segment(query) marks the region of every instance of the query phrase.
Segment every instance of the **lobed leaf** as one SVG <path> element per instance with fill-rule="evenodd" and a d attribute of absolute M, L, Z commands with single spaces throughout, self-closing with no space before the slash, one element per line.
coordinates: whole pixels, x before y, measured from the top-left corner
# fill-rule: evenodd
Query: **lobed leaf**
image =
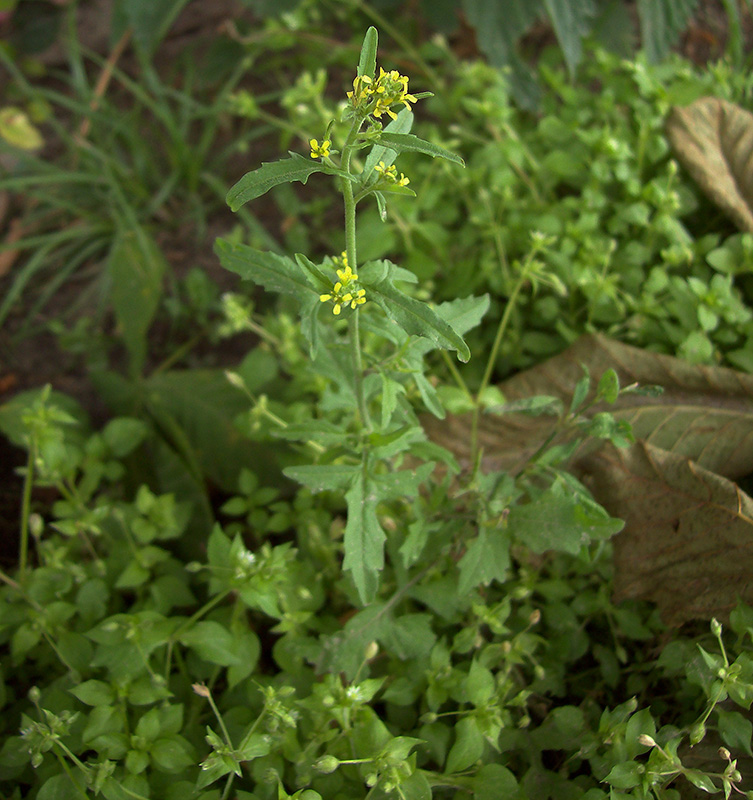
<path fill-rule="evenodd" d="M 239 275 L 244 279 L 250 280 L 268 290 L 303 298 L 315 295 L 315 290 L 303 271 L 292 259 L 269 252 L 261 251 L 243 244 L 234 244 L 219 238 L 215 244 L 215 252 L 225 268 Z"/>
<path fill-rule="evenodd" d="M 263 195 L 275 186 L 285 183 L 294 182 L 306 183 L 311 175 L 315 173 L 333 174 L 353 181 L 357 180 L 345 171 L 331 167 L 318 160 L 305 157 L 289 150 L 290 157 L 273 162 L 263 163 L 261 167 L 246 174 L 230 188 L 226 196 L 226 202 L 232 211 L 236 211 L 246 203 Z"/>
<path fill-rule="evenodd" d="M 367 297 L 380 305 L 390 319 L 394 321 L 408 334 L 426 337 L 442 348 L 456 351 L 459 359 L 464 362 L 470 360 L 470 350 L 461 336 L 427 304 L 410 297 L 394 287 L 389 277 L 377 283 L 371 284 L 364 280 L 360 281 L 367 291 Z"/>
<path fill-rule="evenodd" d="M 346 527 L 344 537 L 344 557 L 343 568 L 351 573 L 361 601 L 365 604 L 373 600 L 378 586 L 378 575 L 384 565 L 384 543 L 386 536 L 378 519 L 376 511 L 378 496 L 374 485 L 364 469 L 360 469 L 345 497 L 348 509 Z"/>
<path fill-rule="evenodd" d="M 419 152 L 434 157 L 440 157 L 465 167 L 465 163 L 461 157 L 439 146 L 411 134 L 392 133 L 385 130 L 378 136 L 377 143 L 397 152 Z"/>

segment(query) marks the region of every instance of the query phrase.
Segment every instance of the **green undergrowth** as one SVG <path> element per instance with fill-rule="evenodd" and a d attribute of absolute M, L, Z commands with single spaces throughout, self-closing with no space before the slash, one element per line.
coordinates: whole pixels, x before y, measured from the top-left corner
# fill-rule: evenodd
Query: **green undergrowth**
<path fill-rule="evenodd" d="M 751 324 L 743 273 L 752 245 L 709 209 L 672 159 L 661 126 L 670 104 L 710 92 L 745 101 L 750 80 L 719 66 L 701 75 L 677 60 L 653 67 L 596 53 L 574 85 L 545 57 L 538 68 L 548 93 L 536 118 L 510 104 L 505 75 L 482 65 L 459 63 L 435 40 L 421 54 L 438 68 L 436 85 L 402 74 L 377 47 L 377 31 L 367 30 L 355 71 L 329 100 L 326 75 L 306 69 L 281 99 L 289 122 L 274 118 L 289 154 L 264 164 L 248 154 L 250 172 L 221 188 L 240 222 L 214 245 L 221 265 L 253 286 L 224 294 L 194 271 L 165 303 L 161 272 L 133 270 L 144 247 L 161 257 L 154 227 L 159 190 L 145 216 L 116 231 L 108 264 L 124 277 L 110 298 L 129 358 L 126 378 L 101 358 L 90 377 L 113 416 L 96 427 L 75 400 L 49 388 L 22 393 L 0 405 L 0 431 L 25 453 L 16 569 L 0 572 L 0 793 L 9 799 L 179 800 L 464 800 L 679 800 L 696 791 L 752 797 L 753 610 L 742 604 L 724 619 L 668 631 L 649 604 L 612 601 L 612 539 L 623 527 L 567 469 L 568 459 L 583 441 L 627 448 L 633 433 L 609 412 L 618 398 L 652 391 L 650 387 L 622 386 L 614 369 L 580 378 L 569 401 L 533 397 L 506 408 L 494 379 L 560 350 L 582 332 L 599 330 L 651 349 L 742 366 Z M 164 312 L 217 345 L 238 332 L 253 332 L 258 343 L 231 369 L 189 369 L 192 342 L 149 371 L 149 327 Z M 553 414 L 552 433 L 508 472 L 484 472 L 478 430 L 481 413 Z M 472 415 L 467 462 L 425 436 L 421 414 L 447 419 L 447 398 Z M 252 220 L 261 203 L 289 198 L 311 233 L 272 243 Z M 262 120 L 254 93 L 231 84 L 212 112 Z M 209 133 L 201 171 L 171 172 L 176 195 L 189 177 L 217 193 Z M 301 202 L 316 182 L 327 203 Z M 86 352 L 85 329 L 68 338 Z"/>

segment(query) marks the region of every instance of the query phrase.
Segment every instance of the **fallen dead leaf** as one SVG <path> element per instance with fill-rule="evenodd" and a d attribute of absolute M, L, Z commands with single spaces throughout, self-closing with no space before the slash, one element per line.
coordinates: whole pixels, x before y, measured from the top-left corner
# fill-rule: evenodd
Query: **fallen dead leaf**
<path fill-rule="evenodd" d="M 634 383 L 660 385 L 665 389 L 661 396 L 624 395 L 612 406 L 597 405 L 585 412 L 589 415 L 606 409 L 632 424 L 637 443 L 625 450 L 593 441 L 577 452 L 567 467 L 590 487 L 596 499 L 613 515 L 626 521 L 625 529 L 615 538 L 615 592 L 618 599 L 647 599 L 657 603 L 666 622 L 674 625 L 693 618 L 724 617 L 740 597 L 753 602 L 753 501 L 735 482 L 753 473 L 753 376 L 725 368 L 691 365 L 678 359 L 628 346 L 599 335 L 585 336 L 561 354 L 504 382 L 499 387 L 509 402 L 537 395 L 557 396 L 567 405 L 586 365 L 595 383 L 607 368 L 615 369 L 623 386 Z M 483 415 L 479 430 L 485 470 L 519 471 L 554 428 L 553 417 Z M 471 415 L 451 416 L 442 421 L 424 420 L 430 437 L 450 450 L 468 466 Z"/>
<path fill-rule="evenodd" d="M 666 133 L 680 160 L 703 191 L 732 218 L 741 229 L 753 232 L 753 114 L 730 102 L 712 97 L 698 99 L 687 107 L 673 107 L 666 124 Z"/>

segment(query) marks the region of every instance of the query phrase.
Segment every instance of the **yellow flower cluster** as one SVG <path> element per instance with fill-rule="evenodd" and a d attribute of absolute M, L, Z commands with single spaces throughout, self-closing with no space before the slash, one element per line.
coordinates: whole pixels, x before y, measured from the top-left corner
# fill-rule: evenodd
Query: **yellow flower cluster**
<path fill-rule="evenodd" d="M 399 179 L 397 176 L 397 171 L 395 166 L 393 165 L 386 167 L 383 161 L 380 161 L 374 168 L 376 172 L 383 176 L 387 180 L 400 186 L 406 186 L 411 182 L 401 171 Z"/>
<path fill-rule="evenodd" d="M 311 139 L 309 142 L 311 153 L 310 151 L 310 156 L 312 159 L 328 157 L 330 154 L 331 141 L 327 139 L 323 140 L 320 146 L 318 139 Z"/>
<path fill-rule="evenodd" d="M 417 98 L 408 92 L 408 77 L 400 74 L 396 69 L 386 73 L 380 66 L 379 76 L 375 81 L 364 75 L 358 76 L 354 79 L 352 92 L 348 92 L 347 96 L 355 109 L 368 109 L 367 113 L 371 114 L 378 119 L 385 113 L 394 120 L 398 115 L 392 110 L 392 106 L 402 103 L 406 108 L 410 108 L 410 103 L 416 102 Z"/>
<path fill-rule="evenodd" d="M 349 306 L 352 310 L 366 302 L 364 289 L 356 289 L 346 290 L 349 285 L 358 280 L 358 275 L 353 272 L 347 261 L 347 255 L 345 251 L 334 261 L 343 265 L 341 269 L 336 269 L 338 280 L 334 285 L 331 293 L 321 294 L 319 298 L 321 302 L 334 301 L 333 313 L 336 317 L 341 313 L 343 306 Z"/>

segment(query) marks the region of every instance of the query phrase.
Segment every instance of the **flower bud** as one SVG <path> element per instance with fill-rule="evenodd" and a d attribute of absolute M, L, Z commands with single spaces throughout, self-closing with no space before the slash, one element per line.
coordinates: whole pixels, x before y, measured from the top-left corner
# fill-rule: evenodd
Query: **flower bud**
<path fill-rule="evenodd" d="M 652 747 L 656 746 L 656 742 L 650 735 L 646 734 L 642 734 L 638 736 L 638 741 L 642 746 Z"/>
<path fill-rule="evenodd" d="M 317 760 L 314 765 L 314 769 L 324 774 L 328 774 L 332 773 L 338 769 L 340 762 L 337 758 L 331 755 L 326 755 Z"/>
<path fill-rule="evenodd" d="M 690 732 L 690 742 L 691 746 L 693 746 L 701 741 L 705 736 L 706 730 L 704 724 L 699 722 L 691 727 Z"/>
<path fill-rule="evenodd" d="M 28 692 L 28 697 L 31 702 L 35 704 L 39 703 L 41 697 L 41 693 L 40 689 L 36 686 L 32 686 Z"/>
<path fill-rule="evenodd" d="M 722 746 L 718 749 L 718 753 L 719 757 L 726 760 L 730 760 L 731 756 L 730 752 L 727 748 Z"/>

